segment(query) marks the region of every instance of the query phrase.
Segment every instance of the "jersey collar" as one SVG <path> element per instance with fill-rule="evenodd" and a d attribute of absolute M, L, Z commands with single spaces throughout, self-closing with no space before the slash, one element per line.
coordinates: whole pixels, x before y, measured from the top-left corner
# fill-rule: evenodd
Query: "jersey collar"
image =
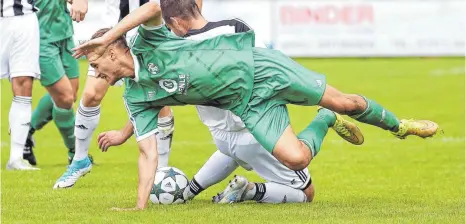
<path fill-rule="evenodd" d="M 133 81 L 138 82 L 139 80 L 139 73 L 138 75 L 139 71 L 139 63 L 136 56 L 135 56 L 131 50 L 130 49 L 130 53 L 133 59 L 134 63 L 134 73 L 135 77 L 131 80 L 135 80 Z"/>

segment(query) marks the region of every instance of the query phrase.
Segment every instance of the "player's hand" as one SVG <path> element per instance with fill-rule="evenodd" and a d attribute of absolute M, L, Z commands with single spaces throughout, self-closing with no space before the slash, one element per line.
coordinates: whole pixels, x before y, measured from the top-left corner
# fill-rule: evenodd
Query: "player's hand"
<path fill-rule="evenodd" d="M 87 41 L 78 46 L 71 50 L 75 51 L 72 56 L 75 58 L 79 58 L 85 55 L 87 56 L 89 61 L 93 61 L 98 59 L 98 58 L 104 54 L 109 44 L 106 40 L 104 34 L 104 36 Z M 91 53 L 93 54 L 88 54 Z"/>
<path fill-rule="evenodd" d="M 120 208 L 114 207 L 110 209 L 113 211 L 139 211 L 144 209 L 142 208 L 135 207 L 129 208 Z"/>
<path fill-rule="evenodd" d="M 117 146 L 123 144 L 126 140 L 122 132 L 121 131 L 114 130 L 105 132 L 99 134 L 98 139 L 99 148 L 103 151 L 101 152 L 105 152 L 112 146 Z"/>
<path fill-rule="evenodd" d="M 70 16 L 72 17 L 73 21 L 79 22 L 84 20 L 85 16 L 88 11 L 88 4 L 87 0 L 66 0 L 69 2 L 71 1 L 71 7 Z"/>

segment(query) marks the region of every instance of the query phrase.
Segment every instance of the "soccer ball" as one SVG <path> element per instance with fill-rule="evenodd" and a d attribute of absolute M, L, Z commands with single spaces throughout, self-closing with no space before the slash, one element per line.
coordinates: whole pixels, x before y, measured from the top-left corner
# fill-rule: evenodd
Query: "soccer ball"
<path fill-rule="evenodd" d="M 174 167 L 165 167 L 160 169 L 156 173 L 154 183 L 150 195 L 150 201 L 156 204 L 177 204 L 184 203 L 185 201 L 183 194 L 185 190 L 189 183 L 187 176 L 180 170 Z"/>

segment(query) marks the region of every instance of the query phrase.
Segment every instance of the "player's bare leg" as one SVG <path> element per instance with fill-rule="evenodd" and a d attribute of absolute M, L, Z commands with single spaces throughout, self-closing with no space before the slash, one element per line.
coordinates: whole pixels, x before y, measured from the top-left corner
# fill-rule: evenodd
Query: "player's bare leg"
<path fill-rule="evenodd" d="M 14 97 L 12 103 L 9 114 L 9 122 L 11 133 L 10 132 L 11 141 L 10 158 L 7 164 L 6 168 L 12 170 L 38 170 L 38 168 L 34 168 L 27 162 L 22 159 L 23 148 L 27 137 L 31 118 L 32 106 L 31 108 L 32 94 L 33 78 L 28 76 L 20 76 L 18 77 L 13 77 L 11 81 L 12 85 L 12 89 Z"/>
<path fill-rule="evenodd" d="M 415 135 L 424 138 L 431 137 L 437 133 L 438 125 L 432 121 L 424 120 L 399 120 L 394 114 L 372 100 L 371 100 L 360 95 L 350 94 L 345 94 L 331 86 L 327 85 L 325 92 L 320 103 L 320 106 L 327 108 L 338 113 L 348 115 L 361 122 L 373 125 L 392 132 L 397 137 L 403 139 L 410 135 Z"/>
<path fill-rule="evenodd" d="M 358 144 L 363 142 L 363 136 L 359 129 L 351 122 L 343 120 L 343 118 L 334 112 L 324 108 L 320 108 L 317 115 L 307 128 L 302 131 L 296 137 L 290 125 L 286 128 L 275 145 L 272 154 L 284 165 L 293 170 L 301 170 L 307 167 L 312 159 L 317 155 L 320 150 L 323 140 L 327 133 L 329 128 L 333 127 L 338 134 L 346 140 L 354 144 Z"/>

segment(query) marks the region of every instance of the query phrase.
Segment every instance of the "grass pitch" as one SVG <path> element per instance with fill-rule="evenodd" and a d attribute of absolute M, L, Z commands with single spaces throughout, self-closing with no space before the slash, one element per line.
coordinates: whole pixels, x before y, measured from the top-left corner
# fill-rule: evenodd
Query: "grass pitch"
<path fill-rule="evenodd" d="M 464 177 L 465 167 L 465 131 L 464 58 L 425 59 L 411 58 L 407 59 L 296 59 L 305 66 L 327 75 L 328 83 L 346 92 L 363 94 L 376 100 L 402 118 L 418 118 L 435 120 L 443 128 L 444 134 L 425 140 L 411 137 L 403 141 L 394 138 L 389 133 L 367 125 L 360 124 L 366 140 L 363 146 L 354 146 L 344 142 L 331 129 L 319 155 L 310 165 L 311 176 L 316 186 L 316 198 L 312 204 L 284 204 L 272 205 L 249 203 L 230 205 L 215 205 L 210 202 L 211 196 L 225 188 L 228 179 L 200 194 L 195 200 L 187 204 L 172 206 L 160 206 L 152 205 L 144 212 L 111 212 L 110 207 L 130 207 L 135 205 L 137 182 L 137 161 L 138 151 L 134 137 L 125 144 L 106 153 L 98 151 L 95 136 L 90 151 L 98 164 L 93 169 L 91 174 L 82 179 L 71 189 L 54 191 L 52 187 L 57 178 L 64 172 L 67 164 L 66 150 L 54 124 L 49 124 L 35 135 L 37 146 L 35 150 L 40 172 L 13 172 L 4 170 L 9 154 L 8 113 L 11 100 L 10 83 L 5 80 L 1 80 L 1 160 L 2 164 L 1 201 L 2 223 L 348 223 L 464 223 L 465 207 Z M 201 123 L 193 106 L 174 107 L 176 127 L 170 161 L 170 165 L 181 169 L 191 178 L 213 152 L 215 148 L 208 131 Z M 103 102 L 101 122 L 96 132 L 120 128 L 128 119 L 121 99 L 123 88 L 114 87 L 110 91 Z M 314 107 L 300 107 L 292 106 L 289 111 L 293 127 L 297 133 L 310 122 L 316 113 Z M 43 88 L 36 82 L 33 102 L 35 106 L 44 92 Z M 239 169 L 234 173 L 245 175 L 251 180 L 261 181 L 256 174 Z M 81 61 L 82 89 L 85 82 L 86 63 Z"/>

